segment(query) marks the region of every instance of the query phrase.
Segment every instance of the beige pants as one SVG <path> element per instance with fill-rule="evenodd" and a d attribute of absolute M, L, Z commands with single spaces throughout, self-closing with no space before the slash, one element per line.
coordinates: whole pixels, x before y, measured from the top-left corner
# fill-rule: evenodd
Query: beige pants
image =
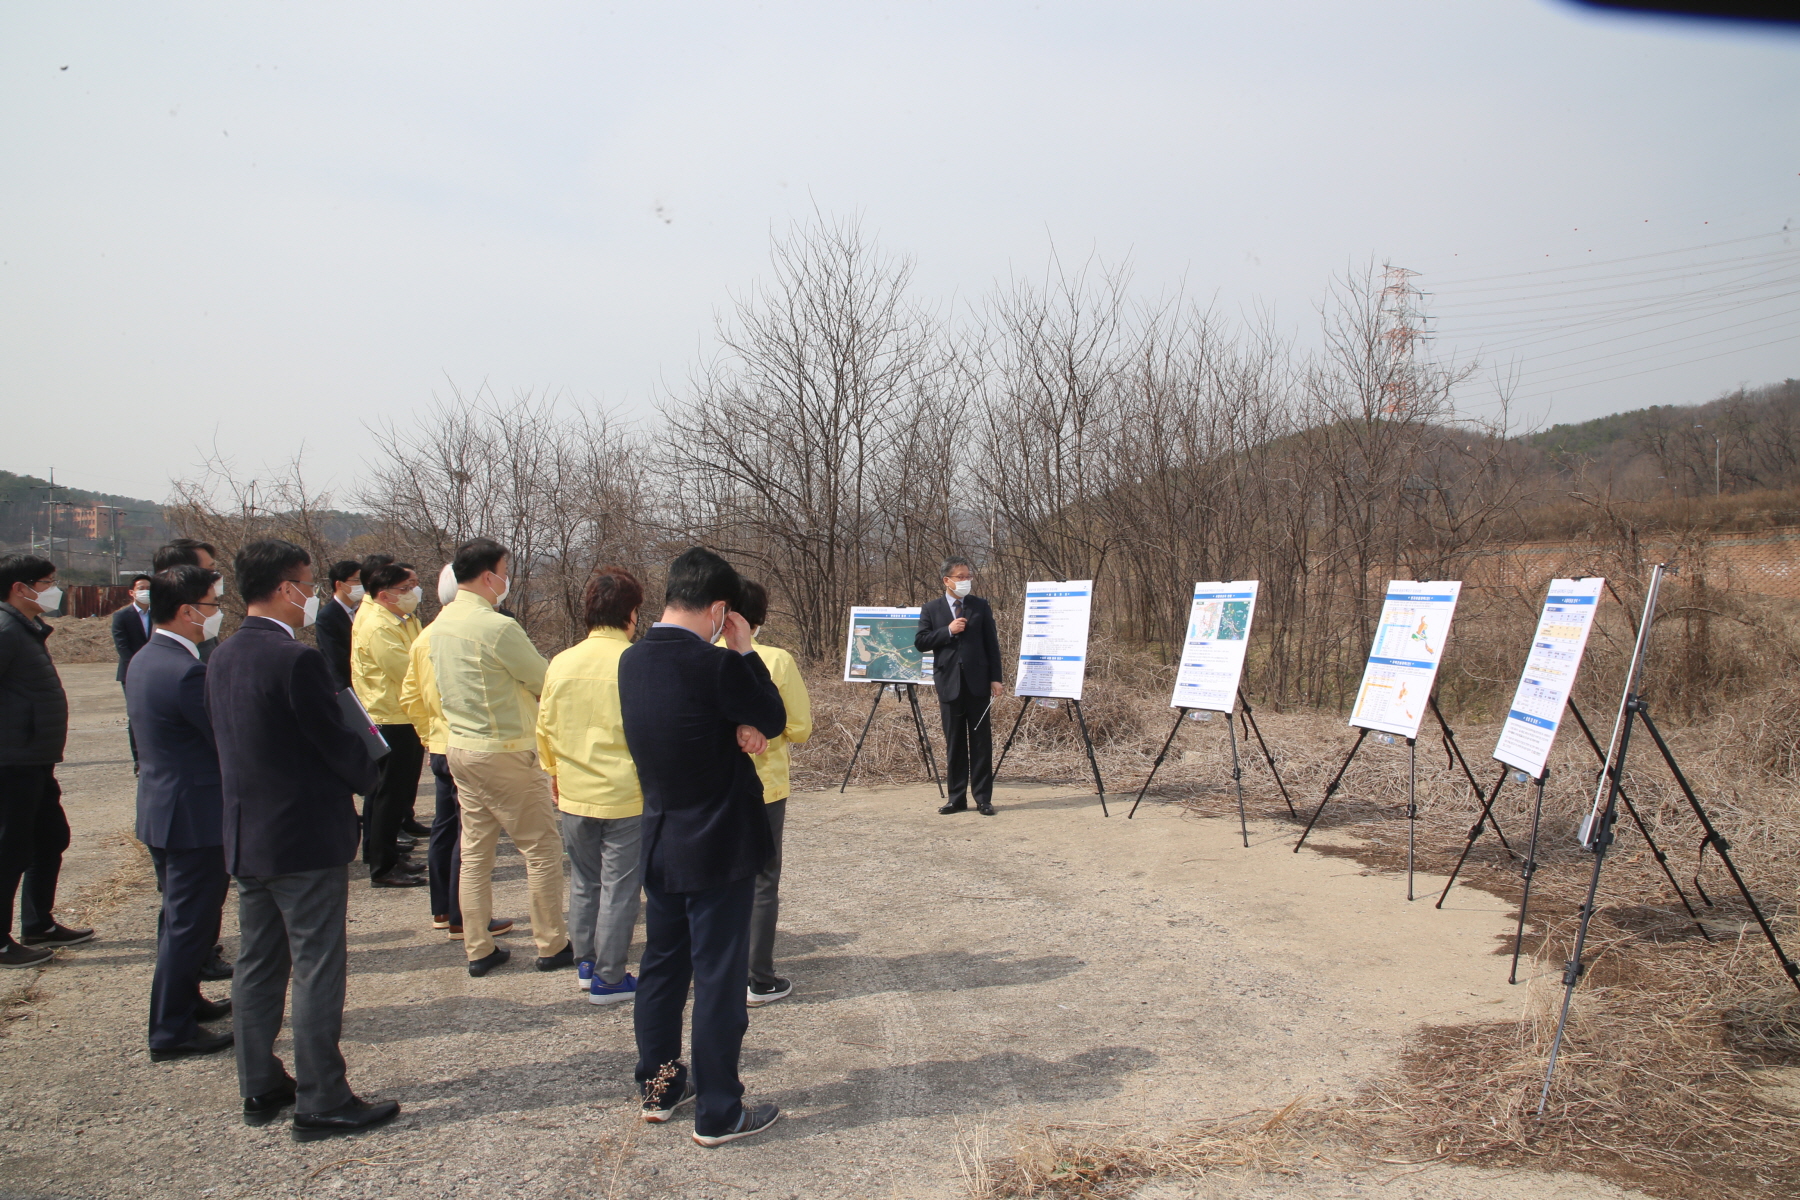
<path fill-rule="evenodd" d="M 565 884 L 559 823 L 548 776 L 539 768 L 534 751 L 499 753 L 467 751 L 452 747 L 446 756 L 460 796 L 461 842 L 460 898 L 467 956 L 471 961 L 488 956 L 496 948 L 488 929 L 493 909 L 491 880 L 499 831 L 503 829 L 526 860 L 531 928 L 539 956 L 553 956 L 569 944 L 565 915 Z"/>

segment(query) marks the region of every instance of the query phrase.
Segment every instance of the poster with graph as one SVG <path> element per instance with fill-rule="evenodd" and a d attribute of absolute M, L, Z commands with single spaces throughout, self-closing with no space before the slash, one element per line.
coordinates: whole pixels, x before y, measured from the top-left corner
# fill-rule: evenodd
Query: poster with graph
<path fill-rule="evenodd" d="M 1181 657 L 1170 706 L 1228 713 L 1234 711 L 1238 686 L 1245 659 L 1258 589 L 1258 580 L 1195 583 Z"/>
<path fill-rule="evenodd" d="M 1542 775 L 1580 666 L 1604 584 L 1603 578 L 1552 579 L 1520 680 L 1492 757 L 1537 779 Z"/>
<path fill-rule="evenodd" d="M 1460 592 L 1460 582 L 1421 582 L 1407 580 L 1390 582 L 1371 649 L 1348 724 L 1409 739 L 1416 738 L 1427 708 Z"/>

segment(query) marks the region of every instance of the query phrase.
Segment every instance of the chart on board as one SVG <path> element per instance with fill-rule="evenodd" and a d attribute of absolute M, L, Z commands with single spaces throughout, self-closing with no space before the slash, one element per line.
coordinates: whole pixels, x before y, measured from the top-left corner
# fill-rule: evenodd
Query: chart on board
<path fill-rule="evenodd" d="M 1415 739 L 1425 714 L 1446 643 L 1460 590 L 1460 582 L 1390 581 L 1349 725 Z"/>
<path fill-rule="evenodd" d="M 1020 656 L 1014 695 L 1018 696 L 1081 699 L 1084 679 L 1092 595 L 1092 580 L 1027 582 L 1026 605 L 1022 627 Z"/>
<path fill-rule="evenodd" d="M 1579 669 L 1605 582 L 1601 577 L 1552 580 L 1522 674 L 1492 757 L 1537 778 L 1543 773 Z"/>
<path fill-rule="evenodd" d="M 933 655 L 916 650 L 914 642 L 919 626 L 920 607 L 852 607 L 843 678 L 851 682 L 864 682 L 932 684 L 933 680 Z"/>
<path fill-rule="evenodd" d="M 1195 583 L 1181 657 L 1170 706 L 1230 713 L 1234 710 L 1258 591 L 1258 580 Z"/>

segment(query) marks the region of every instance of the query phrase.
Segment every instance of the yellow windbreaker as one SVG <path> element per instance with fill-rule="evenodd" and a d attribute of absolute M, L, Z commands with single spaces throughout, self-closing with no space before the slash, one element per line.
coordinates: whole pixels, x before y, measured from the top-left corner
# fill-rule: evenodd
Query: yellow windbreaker
<path fill-rule="evenodd" d="M 414 640 L 409 650 L 409 668 L 401 690 L 401 703 L 409 718 L 421 732 L 430 753 L 442 755 L 448 752 L 448 729 L 444 718 L 429 651 L 432 626 L 426 626 Z"/>
<path fill-rule="evenodd" d="M 351 679 L 354 692 L 377 725 L 416 724 L 401 704 L 401 692 L 409 664 L 408 651 L 419 634 L 420 624 L 415 616 L 395 614 L 373 602 L 364 602 L 353 621 L 351 648 Z M 417 726 L 422 737 L 426 727 Z"/>
<path fill-rule="evenodd" d="M 532 749 L 537 704 L 548 665 L 517 621 L 496 611 L 486 599 L 464 588 L 434 621 L 430 651 L 450 748 L 489 753 L 508 753 Z"/>
<path fill-rule="evenodd" d="M 561 810 L 591 818 L 614 819 L 640 815 L 643 808 L 642 790 L 624 736 L 618 685 L 618 660 L 631 643 L 624 630 L 601 626 L 590 631 L 586 639 L 556 656 L 550 661 L 538 707 L 536 735 L 541 768 L 556 779 Z"/>
<path fill-rule="evenodd" d="M 763 785 L 765 804 L 790 797 L 790 746 L 807 743 L 813 730 L 810 699 L 798 666 L 790 651 L 757 642 L 755 648 L 777 687 L 787 711 L 787 723 L 781 734 L 770 740 L 764 753 L 752 757 Z M 715 644 L 725 645 L 723 638 Z"/>

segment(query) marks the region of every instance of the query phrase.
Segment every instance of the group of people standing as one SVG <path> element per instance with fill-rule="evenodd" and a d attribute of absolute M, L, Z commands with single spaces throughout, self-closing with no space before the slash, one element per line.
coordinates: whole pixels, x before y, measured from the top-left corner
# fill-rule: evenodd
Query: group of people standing
<path fill-rule="evenodd" d="M 583 596 L 589 636 L 547 662 L 503 605 L 511 589 L 510 552 L 491 538 L 461 544 L 440 582 L 441 613 L 422 629 L 417 571 L 385 554 L 334 565 L 318 587 L 305 549 L 273 538 L 247 544 L 231 563 L 245 620 L 220 642 L 222 579 L 204 542 L 166 546 L 114 622 L 138 782 L 138 833 L 155 859 L 162 898 L 150 1017 L 150 1056 L 159 1062 L 235 1049 L 245 1123 L 266 1125 L 291 1106 L 298 1141 L 365 1129 L 394 1117 L 398 1103 L 365 1101 L 350 1089 L 339 1044 L 345 993 L 350 865 L 360 846 L 371 888 L 429 888 L 431 925 L 463 940 L 469 975 L 482 978 L 512 957 L 495 939 L 513 924 L 492 914 L 491 873 L 502 830 L 525 857 L 537 970 L 574 968 L 585 998 L 598 1005 L 634 1001 L 644 1120 L 661 1123 L 692 1102 L 695 1141 L 712 1146 L 760 1132 L 779 1116 L 773 1105 L 745 1106 L 736 1064 L 749 1008 L 788 996 L 792 984 L 775 973 L 773 955 L 790 746 L 811 736 L 810 704 L 792 656 L 754 640 L 767 615 L 767 595 L 716 555 L 696 547 L 670 565 L 663 617 L 638 636 L 643 584 L 620 566 L 597 569 Z M 8 907 L 0 964 L 34 965 L 94 933 L 56 924 L 40 864 L 60 857 L 69 829 L 52 794 L 67 728 L 67 702 L 45 645 L 60 598 L 53 563 L 16 554 L 0 560 L 0 878 Z M 241 944 L 235 965 L 217 959 L 222 907 L 235 880 Z M 428 755 L 438 798 L 430 827 L 417 821 L 411 806 Z M 627 968 L 642 893 L 647 938 L 636 977 Z M 231 999 L 207 999 L 199 985 L 220 969 L 235 981 Z M 285 1016 L 293 1037 L 293 1072 L 273 1052 Z M 10 905 L 24 878 L 23 933 L 13 941 Z M 689 1056 L 682 1038 L 690 982 L 695 1000 Z M 408 858 L 420 841 L 429 847 L 423 871 Z M 314 625 L 317 650 L 298 635 Z M 231 1031 L 205 1029 L 231 1015 Z"/>

